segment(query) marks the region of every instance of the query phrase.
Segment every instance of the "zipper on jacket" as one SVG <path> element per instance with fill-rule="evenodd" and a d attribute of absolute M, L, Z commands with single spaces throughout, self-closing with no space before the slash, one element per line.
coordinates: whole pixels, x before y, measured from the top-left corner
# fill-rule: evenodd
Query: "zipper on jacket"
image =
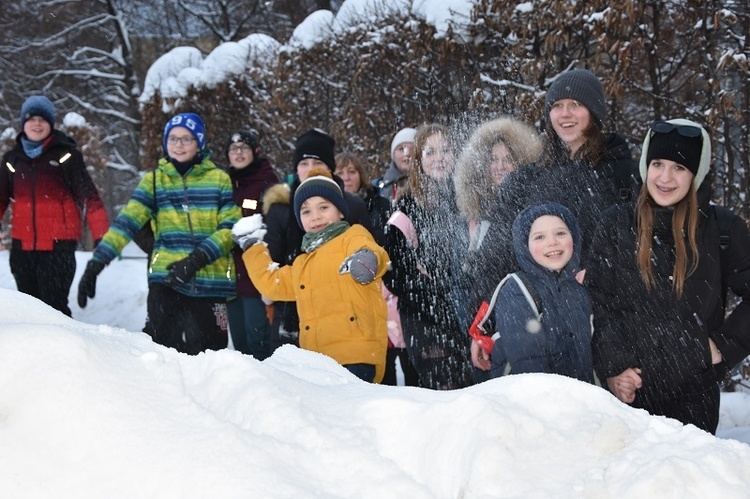
<path fill-rule="evenodd" d="M 38 242 L 37 241 L 36 199 L 36 188 L 35 184 L 36 176 L 35 160 L 31 159 L 30 163 L 31 169 L 30 167 L 31 199 L 32 221 L 33 243 L 32 250 L 36 251 Z"/>
<path fill-rule="evenodd" d="M 194 230 L 191 217 L 188 194 L 187 187 L 188 189 L 186 176 L 182 176 L 183 188 L 183 202 L 182 207 L 187 216 L 188 223 L 190 236 L 191 240 L 193 243 L 194 249 L 196 249 L 194 234 Z M 196 276 L 194 276 L 191 283 L 191 290 L 194 294 L 196 290 Z"/>

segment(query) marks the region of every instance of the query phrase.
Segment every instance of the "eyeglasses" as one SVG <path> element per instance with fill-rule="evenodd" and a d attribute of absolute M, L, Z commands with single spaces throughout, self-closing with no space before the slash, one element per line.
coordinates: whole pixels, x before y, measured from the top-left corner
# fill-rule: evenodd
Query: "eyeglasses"
<path fill-rule="evenodd" d="M 229 151 L 230 154 L 247 153 L 251 151 L 251 149 L 249 146 L 242 144 L 244 145 L 234 146 L 230 146 Z"/>
<path fill-rule="evenodd" d="M 691 138 L 701 137 L 702 133 L 701 129 L 695 126 L 687 125 L 678 125 L 662 121 L 655 121 L 650 126 L 651 130 L 656 133 L 665 134 L 671 133 L 671 132 L 676 130 L 678 134 L 684 137 Z"/>
<path fill-rule="evenodd" d="M 179 137 L 169 136 L 167 140 L 168 144 L 175 145 L 179 143 L 185 146 L 186 146 L 190 144 L 195 141 L 195 138 L 191 136 L 187 136 Z"/>

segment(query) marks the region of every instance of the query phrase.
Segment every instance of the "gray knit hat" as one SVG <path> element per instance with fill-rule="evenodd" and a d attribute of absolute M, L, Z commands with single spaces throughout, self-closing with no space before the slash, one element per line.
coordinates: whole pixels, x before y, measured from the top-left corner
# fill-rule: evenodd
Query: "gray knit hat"
<path fill-rule="evenodd" d="M 572 99 L 577 101 L 584 105 L 598 122 L 602 125 L 606 116 L 606 102 L 602 85 L 600 81 L 591 71 L 584 69 L 575 69 L 560 74 L 555 80 L 547 92 L 546 101 L 546 114 L 548 117 L 552 106 L 556 101 L 563 99 Z"/>

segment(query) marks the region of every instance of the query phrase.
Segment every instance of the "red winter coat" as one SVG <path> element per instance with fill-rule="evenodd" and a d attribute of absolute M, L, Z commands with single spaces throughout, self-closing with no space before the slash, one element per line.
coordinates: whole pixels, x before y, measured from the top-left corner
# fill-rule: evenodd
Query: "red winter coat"
<path fill-rule="evenodd" d="M 0 219 L 13 199 L 12 239 L 21 241 L 23 251 L 52 251 L 56 241 L 79 241 L 82 231 L 82 209 L 86 214 L 86 219 L 95 240 L 103 236 L 109 225 L 107 213 L 86 168 L 83 158 L 72 139 L 58 130 L 53 130 L 40 156 L 31 160 L 24 152 L 19 135 L 16 146 L 3 156 L 0 174 Z"/>

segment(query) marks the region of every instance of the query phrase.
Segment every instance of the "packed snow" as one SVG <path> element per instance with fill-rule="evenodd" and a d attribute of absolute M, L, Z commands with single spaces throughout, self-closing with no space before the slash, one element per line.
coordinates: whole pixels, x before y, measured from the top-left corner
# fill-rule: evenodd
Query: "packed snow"
<path fill-rule="evenodd" d="M 720 437 L 624 406 L 601 388 L 554 375 L 518 375 L 447 393 L 409 387 L 388 387 L 363 383 L 327 357 L 286 345 L 263 363 L 229 349 L 191 357 L 152 343 L 140 330 L 145 319 L 146 259 L 133 245 L 126 247 L 127 258 L 114 261 L 99 276 L 96 296 L 83 311 L 75 303 L 76 285 L 91 253 L 78 252 L 78 274 L 70 296 L 74 320 L 17 291 L 8 267 L 8 251 L 0 251 L 0 477 L 3 497 L 197 497 L 404 497 L 417 498 L 494 497 L 576 497 L 746 498 L 750 489 L 750 393 L 723 394 Z"/>
<path fill-rule="evenodd" d="M 158 93 L 164 102 L 163 111 L 167 113 L 178 107 L 190 88 L 214 88 L 219 84 L 245 72 L 250 67 L 271 65 L 280 51 L 301 49 L 309 50 L 331 38 L 336 33 L 362 22 L 371 22 L 379 16 L 385 16 L 397 12 L 409 12 L 436 28 L 436 37 L 446 37 L 450 32 L 467 42 L 468 36 L 464 27 L 470 20 L 476 0 L 345 0 L 336 14 L 328 10 L 317 10 L 305 18 L 295 29 L 285 46 L 267 35 L 255 33 L 237 42 L 226 42 L 219 45 L 204 57 L 200 50 L 194 47 L 177 47 L 159 57 L 148 70 L 139 102 L 143 104 L 149 102 Z"/>

